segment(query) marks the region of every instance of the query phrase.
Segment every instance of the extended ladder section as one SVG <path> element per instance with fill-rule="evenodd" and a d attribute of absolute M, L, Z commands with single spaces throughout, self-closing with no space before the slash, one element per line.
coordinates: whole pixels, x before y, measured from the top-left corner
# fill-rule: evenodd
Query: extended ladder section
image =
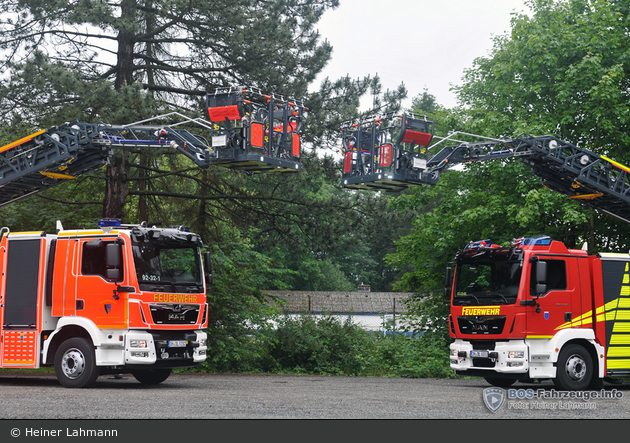
<path fill-rule="evenodd" d="M 126 125 L 74 122 L 36 132 L 0 148 L 0 207 L 105 166 L 113 154 L 112 148 L 171 148 L 186 156 L 202 169 L 214 164 L 250 173 L 271 172 L 295 172 L 300 170 L 300 137 L 305 108 L 301 103 L 286 100 L 280 96 L 263 94 L 259 91 L 237 88 L 217 91 L 207 95 L 209 121 L 199 118 L 191 118 L 175 112 Z"/>
<path fill-rule="evenodd" d="M 110 125 L 103 123 L 87 123 L 75 122 L 37 132 L 0 148 L 0 207 L 54 186 L 66 180 L 74 179 L 82 175 L 99 169 L 107 165 L 115 147 L 127 148 L 134 147 L 163 147 L 172 148 L 185 155 L 202 168 L 207 168 L 210 164 L 209 159 L 210 147 L 199 138 L 186 129 L 174 127 L 185 123 L 199 125 L 209 130 L 210 124 L 174 113 L 128 125 Z M 172 126 L 142 124 L 154 120 L 161 120 L 176 115 L 184 119 Z"/>
<path fill-rule="evenodd" d="M 535 136 L 524 135 L 508 140 L 496 140 L 462 144 L 444 148 L 427 162 L 427 170 L 437 183 L 441 171 L 453 165 L 465 162 L 512 158 L 517 157 L 530 166 L 533 174 L 541 178 L 546 187 L 580 201 L 597 210 L 621 220 L 630 223 L 630 168 L 602 155 L 575 146 L 552 136 Z"/>
<path fill-rule="evenodd" d="M 430 182 L 429 172 L 426 168 L 427 156 L 427 149 L 433 137 L 433 122 L 427 120 L 425 116 L 410 114 L 397 115 L 392 114 L 373 116 L 356 121 L 346 122 L 341 126 L 343 162 L 342 186 L 346 188 L 391 191 L 400 191 L 409 187 Z"/>
<path fill-rule="evenodd" d="M 110 154 L 107 146 L 95 146 L 92 139 L 98 136 L 97 125 L 79 124 L 73 124 L 42 130 L 0 148 L 0 207 L 7 204 L 56 185 L 65 180 L 75 178 L 85 173 L 93 171 L 107 164 Z"/>
<path fill-rule="evenodd" d="M 303 103 L 293 100 L 288 100 L 278 95 L 270 95 L 253 88 L 225 88 L 206 95 L 208 117 L 212 123 L 212 151 L 209 161 L 227 168 L 242 170 L 249 173 L 274 172 L 296 172 L 300 170 L 301 133 L 302 123 L 306 109 Z"/>

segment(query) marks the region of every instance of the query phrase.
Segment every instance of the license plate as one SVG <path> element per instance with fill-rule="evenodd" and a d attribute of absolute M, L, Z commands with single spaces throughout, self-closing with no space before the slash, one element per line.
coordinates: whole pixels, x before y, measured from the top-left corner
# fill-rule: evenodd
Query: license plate
<path fill-rule="evenodd" d="M 172 340 L 168 342 L 168 347 L 186 347 L 187 343 L 187 341 L 181 340 Z"/>
<path fill-rule="evenodd" d="M 471 350 L 470 353 L 471 358 L 488 358 L 489 354 L 487 350 Z"/>

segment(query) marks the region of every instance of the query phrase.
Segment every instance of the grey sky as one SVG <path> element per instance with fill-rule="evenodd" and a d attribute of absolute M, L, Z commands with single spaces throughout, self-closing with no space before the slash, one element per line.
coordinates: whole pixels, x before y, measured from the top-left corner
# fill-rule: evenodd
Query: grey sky
<path fill-rule="evenodd" d="M 378 74 L 384 89 L 394 89 L 403 81 L 409 92 L 409 98 L 403 104 L 404 108 L 410 106 L 411 99 L 427 88 L 440 104 L 450 108 L 457 104 L 456 97 L 449 89 L 452 85 L 460 84 L 464 69 L 471 67 L 475 58 L 488 55 L 493 45 L 492 37 L 509 31 L 512 12 L 529 12 L 522 0 L 341 0 L 339 8 L 326 12 L 318 25 L 322 39 L 326 39 L 334 46 L 332 59 L 316 82 L 316 87 L 325 76 L 335 79 L 349 74 L 353 78 Z"/>

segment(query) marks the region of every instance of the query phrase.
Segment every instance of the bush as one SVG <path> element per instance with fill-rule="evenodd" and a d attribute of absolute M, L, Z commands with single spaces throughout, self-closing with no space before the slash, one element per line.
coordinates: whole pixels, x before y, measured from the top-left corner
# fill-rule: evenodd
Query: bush
<path fill-rule="evenodd" d="M 403 335 L 387 335 L 367 331 L 352 323 L 350 319 L 342 321 L 332 315 L 320 317 L 307 314 L 292 317 L 285 315 L 280 318 L 276 328 L 262 332 L 256 344 L 267 348 L 254 354 L 262 356 L 254 372 L 297 374 L 405 377 L 424 378 L 447 378 L 455 376 L 449 366 L 448 343 L 440 334 L 426 334 L 420 337 L 411 337 Z"/>
<path fill-rule="evenodd" d="M 363 372 L 365 364 L 362 353 L 369 341 L 368 333 L 358 326 L 352 324 L 350 320 L 342 322 L 332 316 L 317 317 L 312 315 L 301 315 L 294 318 L 286 315 L 280 318 L 277 328 L 267 333 L 268 343 L 268 355 L 264 365 L 266 370 L 270 372 L 315 374 L 328 375 L 357 375 Z"/>

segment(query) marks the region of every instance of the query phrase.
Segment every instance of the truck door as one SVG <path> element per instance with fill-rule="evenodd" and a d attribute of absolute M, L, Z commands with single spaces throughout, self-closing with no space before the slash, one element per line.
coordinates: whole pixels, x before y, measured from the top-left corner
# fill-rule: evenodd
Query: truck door
<path fill-rule="evenodd" d="M 80 248 L 80 262 L 79 277 L 77 281 L 77 314 L 91 319 L 100 328 L 110 329 L 127 328 L 127 292 L 117 292 L 118 285 L 122 285 L 125 277 L 122 253 L 122 248 L 117 245 L 114 240 L 107 240 L 95 239 L 81 241 Z M 107 253 L 108 246 L 114 248 L 119 256 L 117 262 L 121 265 L 116 269 L 108 266 Z"/>
<path fill-rule="evenodd" d="M 529 313 L 527 317 L 527 338 L 550 338 L 557 332 L 557 328 L 575 318 L 573 311 L 574 303 L 579 312 L 580 308 L 579 298 L 580 292 L 577 263 L 577 259 L 572 257 L 548 257 L 542 256 L 538 259 L 547 263 L 547 272 L 546 291 L 536 298 L 536 266 L 531 266 L 530 273 L 530 295 L 536 303 L 528 307 Z"/>

